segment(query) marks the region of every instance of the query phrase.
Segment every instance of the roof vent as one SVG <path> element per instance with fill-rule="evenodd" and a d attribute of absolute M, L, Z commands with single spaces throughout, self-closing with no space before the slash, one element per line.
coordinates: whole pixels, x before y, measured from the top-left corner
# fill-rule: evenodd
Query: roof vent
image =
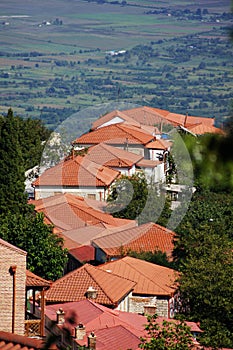
<path fill-rule="evenodd" d="M 91 286 L 90 285 L 85 294 L 85 295 L 87 299 L 96 299 L 98 294 L 96 289 L 95 289 Z"/>

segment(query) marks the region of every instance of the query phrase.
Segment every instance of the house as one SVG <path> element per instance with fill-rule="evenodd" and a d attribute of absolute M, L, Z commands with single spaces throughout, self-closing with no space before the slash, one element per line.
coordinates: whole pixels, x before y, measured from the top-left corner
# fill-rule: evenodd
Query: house
<path fill-rule="evenodd" d="M 65 348 L 70 347 L 75 350 L 80 346 L 85 346 L 93 350 L 129 350 L 139 350 L 139 345 L 141 341 L 141 337 L 148 337 L 145 327 L 147 320 L 146 315 L 141 315 L 134 313 L 124 312 L 117 310 L 112 310 L 101 305 L 89 299 L 77 302 L 73 302 L 61 304 L 48 305 L 46 308 L 46 326 L 48 334 L 53 336 L 56 335 L 56 343 L 59 348 Z M 194 336 L 194 344 L 196 335 L 202 332 L 196 322 L 186 322 Z M 156 321 L 160 326 L 165 319 L 159 316 Z M 178 322 L 174 320 L 173 322 Z"/>
<path fill-rule="evenodd" d="M 46 291 L 46 300 L 47 304 L 62 303 L 84 300 L 88 297 L 94 299 L 98 303 L 119 310 L 128 311 L 129 307 L 129 299 L 135 286 L 135 282 L 127 278 L 122 277 L 118 275 L 110 274 L 107 272 L 89 264 L 86 264 L 81 267 L 67 274 L 53 283 L 48 291 Z"/>
<path fill-rule="evenodd" d="M 156 313 L 160 316 L 171 318 L 174 316 L 176 297 L 176 288 L 177 272 L 172 269 L 147 262 L 146 261 L 126 256 L 126 257 L 117 260 L 111 261 L 97 267 L 107 272 L 121 277 L 129 279 L 137 283 L 136 284 L 133 289 L 132 295 L 129 299 L 129 312 L 144 313 L 144 307 L 148 306 L 154 310 L 153 314 Z"/>
<path fill-rule="evenodd" d="M 135 174 L 138 162 L 142 160 L 143 156 L 114 147 L 104 143 L 101 143 L 96 145 L 89 148 L 85 157 L 90 160 L 98 163 L 99 164 L 103 165 L 120 172 L 122 175 L 131 176 Z"/>
<path fill-rule="evenodd" d="M 166 129 L 168 125 L 178 128 L 182 127 L 192 132 L 196 135 L 202 135 L 206 133 L 222 133 L 222 130 L 214 126 L 215 120 L 214 118 L 210 118 L 185 115 L 171 112 L 151 107 L 144 106 L 142 107 L 134 108 L 129 110 L 125 110 L 122 112 L 135 121 L 145 125 L 158 125 L 161 132 L 163 132 L 163 129 Z M 195 130 L 191 128 L 196 128 L 199 124 L 196 134 Z"/>
<path fill-rule="evenodd" d="M 176 283 L 177 273 L 172 269 L 157 265 L 135 258 L 126 257 L 96 267 L 91 265 L 87 264 L 67 274 L 53 283 L 50 288 L 45 292 L 47 305 L 57 303 L 63 303 L 84 300 L 89 296 L 98 303 L 113 309 L 143 314 L 145 307 L 154 309 L 159 316 L 168 317 L 173 317 L 174 313 L 175 303 Z"/>
<path fill-rule="evenodd" d="M 45 223 L 54 225 L 55 233 L 68 232 L 78 232 L 77 229 L 85 228 L 94 226 L 95 229 L 101 228 L 101 232 L 104 228 L 121 227 L 131 227 L 136 225 L 135 220 L 121 219 L 115 218 L 111 215 L 102 211 L 104 207 L 100 202 L 68 193 L 58 194 L 58 195 L 36 200 L 32 200 L 28 203 L 34 204 L 36 212 L 42 212 L 45 217 Z M 80 237 L 81 241 L 75 240 L 81 244 L 86 244 L 88 240 L 82 234 Z M 74 236 L 69 236 L 70 239 L 74 239 Z"/>
<path fill-rule="evenodd" d="M 106 199 L 108 194 L 109 188 L 114 181 L 119 177 L 120 173 L 117 171 L 91 161 L 81 156 L 78 156 L 65 159 L 55 166 L 44 171 L 32 184 L 35 190 L 35 199 L 45 198 L 66 192 L 101 201 Z"/>
<path fill-rule="evenodd" d="M 120 123 L 105 126 L 85 134 L 81 136 L 72 142 L 74 149 L 77 150 L 96 145 L 104 142 L 112 146 L 146 157 L 148 152 L 145 146 L 156 138 L 148 132 L 147 132 L 140 127 L 136 127 L 131 125 L 127 125 Z"/>
<path fill-rule="evenodd" d="M 157 127 L 161 135 L 168 130 L 169 125 L 176 128 L 184 128 L 188 132 L 192 133 L 195 135 L 202 135 L 206 133 L 222 133 L 222 130 L 214 126 L 215 118 L 209 118 L 185 115 L 176 113 L 173 113 L 169 111 L 147 106 L 140 106 L 142 107 L 133 108 L 128 110 L 118 111 L 114 111 L 102 116 L 98 119 L 92 124 L 92 130 L 99 128 L 103 126 L 118 122 L 127 123 L 134 125 L 149 126 Z M 156 139 L 160 138 L 158 133 Z"/>
<path fill-rule="evenodd" d="M 1 260 L 0 269 L 0 331 L 15 333 L 20 335 L 24 335 L 25 307 L 25 297 L 26 275 L 26 252 L 16 247 L 1 239 L 0 240 L 0 262 Z"/>
<path fill-rule="evenodd" d="M 119 258 L 127 254 L 128 252 L 133 251 L 138 253 L 143 252 L 154 252 L 158 250 L 166 254 L 168 258 L 171 258 L 172 253 L 174 246 L 173 241 L 176 234 L 170 230 L 152 222 L 149 223 L 143 224 L 136 227 L 127 229 L 112 233 L 93 239 L 91 243 L 96 249 L 96 260 L 103 263 L 104 262 Z"/>
<path fill-rule="evenodd" d="M 44 336 L 44 314 L 45 304 L 44 293 L 51 283 L 26 270 L 26 252 L 1 239 L 0 240 L 0 299 L 0 331 L 14 333 L 20 336 L 26 335 L 29 336 Z M 34 314 L 35 310 L 35 295 L 36 291 L 40 291 L 41 295 L 41 319 L 36 319 Z M 32 312 L 27 311 L 27 302 L 30 295 L 32 302 Z M 26 313 L 26 319 L 25 319 L 25 311 Z M 2 338 L 6 340 L 8 338 Z"/>

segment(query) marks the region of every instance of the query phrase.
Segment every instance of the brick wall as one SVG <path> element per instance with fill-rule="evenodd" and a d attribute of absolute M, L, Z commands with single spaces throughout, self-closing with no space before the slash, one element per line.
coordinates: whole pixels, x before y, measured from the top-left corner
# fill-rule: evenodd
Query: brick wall
<path fill-rule="evenodd" d="M 10 272 L 11 266 L 16 266 L 15 281 L 15 320 L 14 333 L 21 335 L 25 334 L 24 333 L 25 307 L 25 296 L 26 274 L 26 252 L 23 251 L 13 246 L 2 240 L 0 240 L 0 330 L 3 331 L 12 332 L 12 324 L 13 302 L 13 276 Z"/>

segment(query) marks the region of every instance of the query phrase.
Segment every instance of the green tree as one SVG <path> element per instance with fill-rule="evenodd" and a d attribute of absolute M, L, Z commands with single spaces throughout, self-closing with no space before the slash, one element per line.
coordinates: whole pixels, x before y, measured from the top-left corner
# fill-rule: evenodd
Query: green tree
<path fill-rule="evenodd" d="M 30 214 L 24 215 L 9 214 L 0 216 L 0 237 L 10 243 L 26 251 L 27 253 L 27 268 L 45 279 L 54 280 L 62 276 L 64 267 L 67 260 L 67 251 L 63 249 L 63 239 L 52 233 L 52 227 L 43 223 L 43 214 L 39 213 L 35 214 L 32 209 Z"/>
<path fill-rule="evenodd" d="M 0 214 L 9 212 L 14 213 L 21 213 L 27 211 L 27 197 L 24 192 L 25 188 L 24 182 L 25 180 L 22 151 L 19 140 L 19 120 L 14 117 L 11 108 L 8 112 L 7 117 L 1 120 L 0 139 L 0 210 Z"/>
<path fill-rule="evenodd" d="M 166 197 L 166 193 L 153 184 L 148 184 L 146 179 L 144 173 L 138 173 L 131 176 L 122 175 L 120 179 L 118 179 L 112 187 L 110 194 L 107 200 L 108 203 L 106 211 L 110 213 L 115 217 L 130 219 L 137 219 L 139 224 L 150 222 L 154 222 L 164 226 L 166 226 L 171 214 L 170 202 Z"/>
<path fill-rule="evenodd" d="M 175 248 L 173 253 L 176 266 L 181 272 L 180 285 L 180 289 L 182 304 L 182 309 L 179 311 L 184 314 L 186 318 L 201 322 L 201 326 L 205 331 L 203 340 L 206 345 L 217 346 L 233 346 L 233 262 L 232 258 L 233 246 L 232 231 L 233 233 L 233 195 L 225 193 L 218 193 L 207 191 L 197 191 L 193 197 L 186 215 L 176 230 Z"/>
<path fill-rule="evenodd" d="M 201 326 L 205 331 L 203 338 L 205 345 L 220 347 L 233 347 L 233 243 L 226 234 L 216 232 L 214 227 L 210 224 L 199 227 L 198 231 L 190 227 L 188 231 L 190 236 L 190 246 L 186 258 L 183 262 L 181 268 L 182 272 L 179 281 L 179 287 L 182 304 L 182 308 L 181 312 L 190 319 L 201 322 Z"/>
<path fill-rule="evenodd" d="M 147 183 L 144 174 L 135 174 L 130 177 L 122 175 L 120 179 L 116 180 L 115 184 L 112 186 L 110 194 L 107 200 L 108 204 L 106 210 L 107 212 L 111 213 L 116 217 L 130 219 L 137 219 L 140 214 L 145 206 L 147 198 L 148 192 Z"/>
<path fill-rule="evenodd" d="M 189 350 L 193 348 L 193 337 L 190 329 L 184 321 L 168 321 L 164 320 L 161 326 L 157 321 L 157 315 L 147 316 L 148 322 L 145 328 L 148 334 L 148 338 L 141 338 L 141 342 L 139 346 L 141 349 L 160 350 Z"/>
<path fill-rule="evenodd" d="M 166 253 L 163 252 L 158 250 L 154 250 L 156 251 L 147 252 L 143 251 L 140 252 L 130 251 L 127 252 L 127 255 L 135 258 L 147 261 L 151 263 L 167 267 L 172 268 L 173 268 L 173 264 L 172 262 L 168 260 Z"/>

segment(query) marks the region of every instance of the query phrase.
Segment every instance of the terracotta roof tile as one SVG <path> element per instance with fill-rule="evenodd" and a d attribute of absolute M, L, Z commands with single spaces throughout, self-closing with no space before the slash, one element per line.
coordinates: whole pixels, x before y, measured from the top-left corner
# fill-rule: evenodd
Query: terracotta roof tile
<path fill-rule="evenodd" d="M 88 264 L 86 264 L 81 267 L 71 272 L 53 283 L 49 290 L 46 293 L 47 302 L 61 302 L 76 301 L 85 299 L 85 294 L 88 288 L 91 286 L 97 290 L 98 294 L 96 302 L 107 305 L 113 305 L 117 303 L 130 292 L 133 288 L 135 284 L 134 282 L 128 279 L 112 274 L 108 274 L 108 273 Z"/>
<path fill-rule="evenodd" d="M 107 125 L 109 121 L 110 121 L 114 118 L 116 119 L 117 123 L 121 122 L 127 122 L 131 125 L 137 126 L 140 127 L 140 123 L 139 123 L 128 116 L 122 112 L 118 110 L 115 110 L 102 116 L 95 121 L 93 122 L 92 127 L 91 129 L 94 130 L 100 127 Z"/>
<path fill-rule="evenodd" d="M 56 186 L 79 187 L 103 187 L 108 186 L 119 176 L 119 172 L 90 161 L 85 157 L 78 156 L 73 159 L 64 160 L 55 166 L 46 170 L 45 172 L 40 175 L 38 179 L 34 181 L 32 185 L 35 187 L 42 186 Z"/>
<path fill-rule="evenodd" d="M 188 124 L 194 124 L 201 123 L 207 126 L 214 126 L 214 118 L 209 118 L 194 116 L 189 116 L 181 114 L 169 112 L 170 111 L 163 110 L 156 108 L 144 106 L 145 107 L 140 107 L 128 110 L 122 112 L 127 115 L 136 121 L 142 124 L 153 125 L 160 124 L 161 121 L 169 123 L 175 126 L 181 125 L 185 126 Z"/>
<path fill-rule="evenodd" d="M 95 249 L 93 246 L 87 245 L 83 245 L 81 246 L 70 250 L 69 253 L 82 263 L 85 262 L 93 261 L 95 258 Z"/>
<path fill-rule="evenodd" d="M 151 149 L 167 150 L 168 149 L 172 146 L 172 143 L 168 141 L 161 139 L 155 139 L 157 140 L 153 141 L 146 145 L 146 148 Z"/>
<path fill-rule="evenodd" d="M 158 295 L 164 295 L 171 296 L 174 292 L 176 288 L 175 283 L 177 276 L 177 272 L 172 269 L 154 264 L 142 260 L 129 257 L 124 257 L 124 258 L 106 263 L 103 265 L 98 266 L 99 269 L 107 271 L 111 271 L 109 273 L 117 274 L 119 276 L 127 278 L 136 282 L 136 286 L 134 288 L 133 293 L 139 294 Z"/>
<path fill-rule="evenodd" d="M 130 152 L 128 152 L 124 150 L 102 143 L 101 143 L 97 145 L 89 148 L 88 153 L 86 156 L 89 160 L 94 161 L 95 161 L 99 164 L 102 164 L 109 167 L 131 167 L 144 157 Z"/>
<path fill-rule="evenodd" d="M 84 300 L 82 301 L 62 304 L 48 305 L 46 307 L 46 315 L 50 320 L 55 321 L 56 319 L 56 312 L 61 306 L 65 313 L 65 322 L 64 327 L 70 329 L 72 335 L 75 326 L 81 323 L 85 326 L 86 334 L 83 340 L 76 340 L 77 343 L 82 346 L 87 344 L 87 337 L 92 331 L 96 335 L 97 347 L 98 350 L 120 350 L 118 349 L 126 350 L 130 349 L 137 350 L 140 342 L 140 337 L 146 337 L 147 333 L 145 330 L 145 325 L 147 322 L 147 317 L 134 313 L 124 312 L 117 310 L 112 310 L 90 300 Z M 191 331 L 198 332 L 202 332 L 195 322 L 186 322 L 191 327 Z M 158 317 L 157 322 L 161 324 L 165 318 Z M 69 319 L 71 318 L 74 323 L 70 324 Z M 166 319 L 168 322 L 172 319 Z"/>
<path fill-rule="evenodd" d="M 213 126 L 211 126 L 201 123 L 198 124 L 190 125 L 186 127 L 187 129 L 191 131 L 195 134 L 198 135 L 202 135 L 207 133 L 220 134 L 224 134 L 223 130 L 220 129 Z"/>
<path fill-rule="evenodd" d="M 134 251 L 138 252 L 145 251 L 149 251 L 154 252 L 155 250 L 159 250 L 166 253 L 170 258 L 173 247 L 174 249 L 173 241 L 175 233 L 157 224 L 151 223 L 147 223 L 137 227 L 121 231 L 98 238 L 94 239 L 93 243 L 99 247 L 109 256 L 119 256 L 122 249 L 127 253 L 127 251 Z"/>
<path fill-rule="evenodd" d="M 39 339 L 35 339 L 29 338 L 25 336 L 18 335 L 3 331 L 0 331 L 0 349 L 3 350 L 28 350 L 39 349 L 43 349 L 44 345 L 44 344 L 43 340 Z"/>
<path fill-rule="evenodd" d="M 123 124 L 114 124 L 107 126 L 101 128 L 88 133 L 81 136 L 74 141 L 73 140 L 73 144 L 83 145 L 87 144 L 88 145 L 93 145 L 98 144 L 104 142 L 110 144 L 126 144 L 124 143 L 133 144 L 138 144 L 145 145 L 153 139 L 153 136 L 149 133 L 141 129 L 136 127 Z"/>
<path fill-rule="evenodd" d="M 158 165 L 163 163 L 163 162 L 158 160 L 154 161 L 154 160 L 143 159 L 141 160 L 137 163 L 137 167 L 144 168 L 154 168 L 158 166 Z"/>
<path fill-rule="evenodd" d="M 49 287 L 51 284 L 51 282 L 44 279 L 36 275 L 30 271 L 28 270 L 26 270 L 26 286 L 29 287 Z"/>
<path fill-rule="evenodd" d="M 48 221 L 54 225 L 62 231 L 70 231 L 79 228 L 89 226 L 97 226 L 101 227 L 101 230 L 105 228 L 105 225 L 116 227 L 127 225 L 135 223 L 134 221 L 130 220 L 114 218 L 112 215 L 103 212 L 92 207 L 93 204 L 95 206 L 93 199 L 91 202 L 82 197 L 66 193 L 42 199 L 29 201 L 34 205 L 37 212 L 43 212 Z M 72 237 L 69 238 L 73 239 Z"/>

